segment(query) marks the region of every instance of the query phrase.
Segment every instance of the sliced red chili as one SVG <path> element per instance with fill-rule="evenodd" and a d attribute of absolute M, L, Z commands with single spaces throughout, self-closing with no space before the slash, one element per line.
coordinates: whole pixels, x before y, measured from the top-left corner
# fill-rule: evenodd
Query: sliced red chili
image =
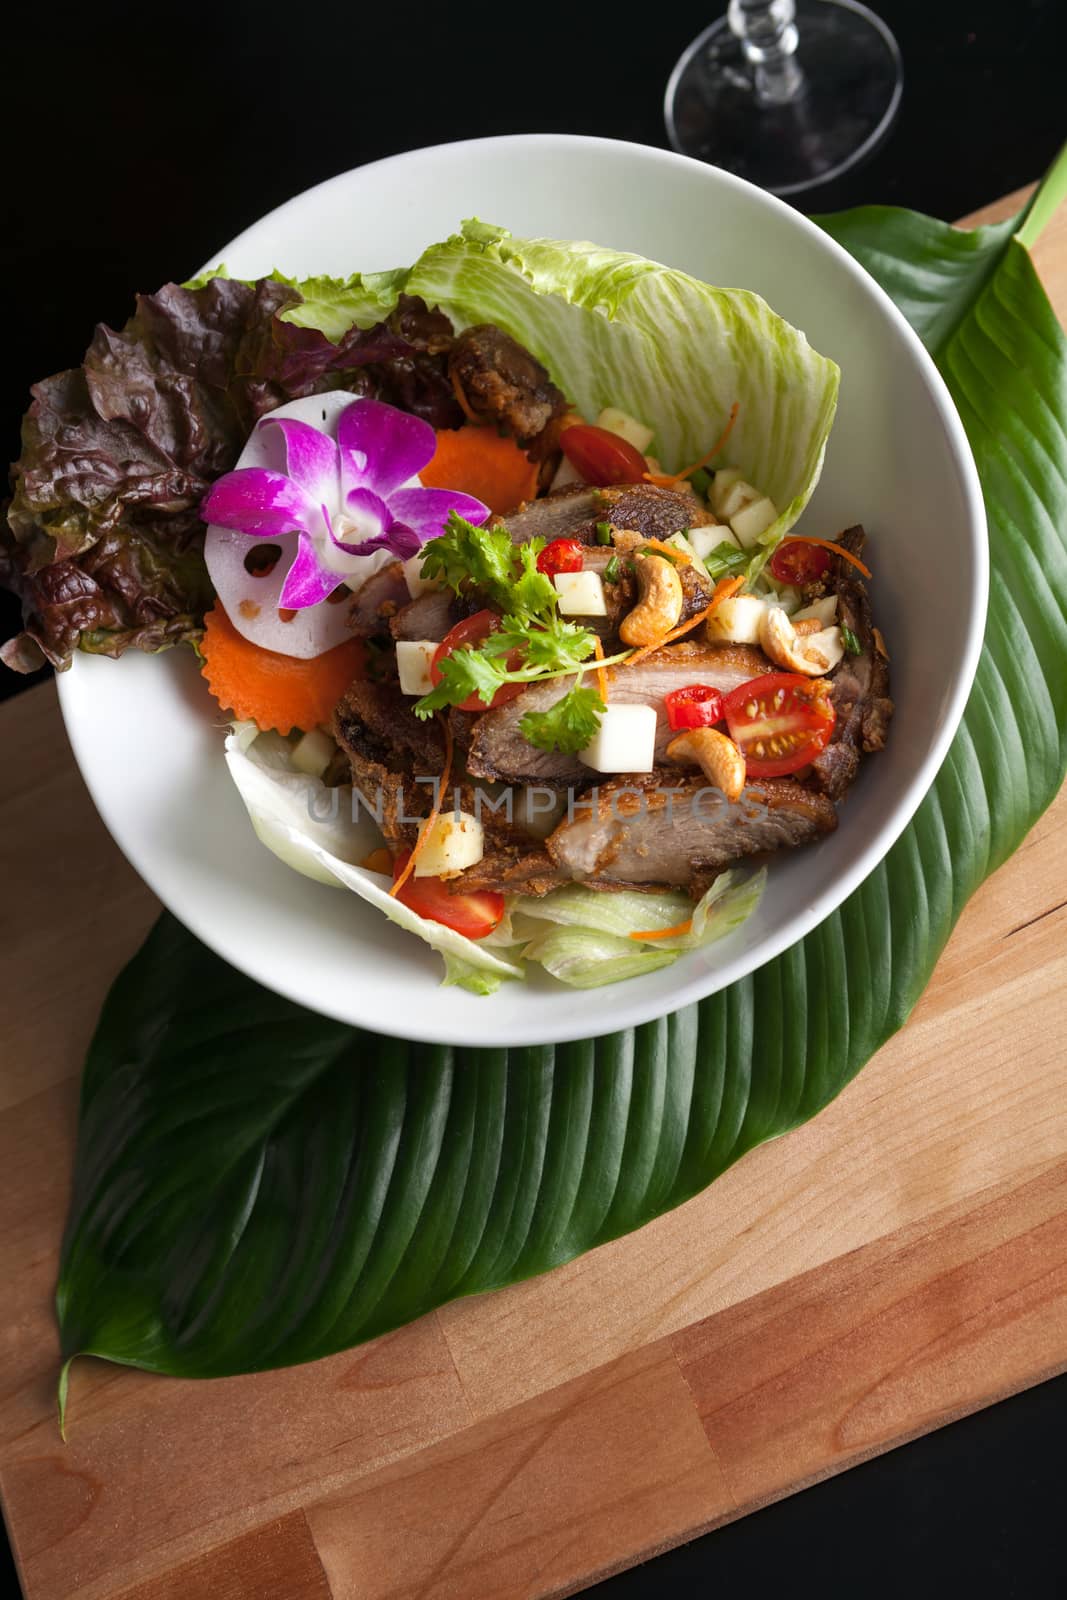
<path fill-rule="evenodd" d="M 723 719 L 723 696 L 716 687 L 698 684 L 685 686 L 666 695 L 664 700 L 670 728 L 676 730 L 713 726 Z"/>
<path fill-rule="evenodd" d="M 579 540 L 561 537 L 553 540 L 544 547 L 537 556 L 536 565 L 541 573 L 551 576 L 560 573 L 570 573 L 582 571 L 584 557 L 582 545 Z"/>

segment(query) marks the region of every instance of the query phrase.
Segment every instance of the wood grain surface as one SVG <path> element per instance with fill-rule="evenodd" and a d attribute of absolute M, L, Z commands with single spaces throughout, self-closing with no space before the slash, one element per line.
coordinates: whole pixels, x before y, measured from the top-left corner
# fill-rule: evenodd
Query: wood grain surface
<path fill-rule="evenodd" d="M 808 1126 L 752 1153 L 703 1195 L 646 1228 L 535 1281 L 449 1307 L 373 1344 L 306 1367 L 216 1382 L 171 1381 L 83 1358 L 72 1372 L 70 1442 L 59 1440 L 54 1404 L 58 1349 L 51 1300 L 72 1162 L 79 1067 L 107 985 L 140 943 L 159 908 L 104 831 L 72 762 L 50 685 L 23 695 L 0 711 L 8 777 L 1 801 L 3 1008 L 0 1018 L 0 1278 L 8 1287 L 0 1384 L 0 1489 L 28 1600 L 415 1600 L 522 1600 L 573 1593 L 597 1579 L 1067 1367 L 1067 1073 L 1067 797 L 1061 796 L 1014 857 L 971 901 L 912 1019 L 829 1109 Z M 1062 317 L 1067 309 L 1067 211 L 1043 236 L 1036 259 Z"/>

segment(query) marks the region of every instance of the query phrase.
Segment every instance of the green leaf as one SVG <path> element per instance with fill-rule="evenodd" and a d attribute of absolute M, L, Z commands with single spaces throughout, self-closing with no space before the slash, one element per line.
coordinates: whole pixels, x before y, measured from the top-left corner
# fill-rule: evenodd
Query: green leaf
<path fill-rule="evenodd" d="M 585 749 L 596 735 L 604 709 L 604 702 L 596 690 L 577 685 L 545 711 L 526 712 L 520 719 L 519 731 L 530 744 L 545 750 L 558 749 L 569 754 Z"/>
<path fill-rule="evenodd" d="M 538 356 L 583 415 L 595 416 L 609 404 L 647 421 L 655 430 L 658 455 L 668 470 L 677 470 L 703 455 L 723 427 L 735 401 L 739 409 L 728 447 L 729 459 L 781 509 L 775 533 L 795 523 L 815 487 L 836 405 L 840 373 L 835 364 L 812 349 L 804 335 L 777 316 L 758 295 L 746 290 L 717 288 L 654 261 L 591 244 L 520 238 L 484 222 L 467 222 L 460 233 L 427 249 L 406 278 L 405 290 L 439 306 L 461 324 L 489 321 L 503 328 Z"/>
<path fill-rule="evenodd" d="M 437 1049 L 369 1036 L 303 1011 L 228 968 L 166 916 L 109 996 L 86 1066 L 76 1176 L 58 1293 L 64 1360 L 83 1350 L 157 1371 L 210 1377 L 310 1359 L 370 1338 L 453 1298 L 521 1280 L 640 1225 L 696 1193 L 752 1147 L 801 1123 L 825 1106 L 909 1015 L 968 896 L 1017 845 L 1059 788 L 1067 758 L 1067 347 L 1025 250 L 1006 225 L 968 236 L 925 218 L 865 209 L 822 224 L 869 266 L 918 325 L 949 383 L 976 454 L 989 516 L 993 578 L 986 644 L 965 718 L 945 764 L 910 827 L 857 892 L 801 943 L 723 993 L 638 1029 L 574 1045 L 507 1051 Z M 497 308 L 477 301 L 478 274 L 465 291 L 484 317 Z M 534 283 L 549 264 L 535 253 L 526 261 Z M 469 263 L 470 237 L 452 264 L 455 275 Z M 480 249 L 497 249 L 495 233 L 484 229 Z"/>

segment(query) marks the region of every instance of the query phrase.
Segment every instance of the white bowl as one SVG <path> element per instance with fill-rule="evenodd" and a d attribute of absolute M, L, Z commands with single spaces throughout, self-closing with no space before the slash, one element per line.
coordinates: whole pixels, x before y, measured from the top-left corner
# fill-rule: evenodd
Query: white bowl
<path fill-rule="evenodd" d="M 834 836 L 772 862 L 764 901 L 731 938 L 653 974 L 599 990 L 571 991 L 536 970 L 526 985 L 507 983 L 490 999 L 440 987 L 441 958 L 348 893 L 315 884 L 285 868 L 258 843 L 222 758 L 222 733 L 189 651 L 113 661 L 81 656 L 58 683 L 73 750 L 97 807 L 120 847 L 161 900 L 207 945 L 260 982 L 324 1014 L 388 1034 L 435 1042 L 516 1045 L 593 1036 L 663 1015 L 740 979 L 811 931 L 872 871 L 910 820 L 943 760 L 966 703 L 983 636 L 988 572 L 984 511 L 974 462 L 951 399 L 921 343 L 883 292 L 834 242 L 788 206 L 731 175 L 663 150 L 576 136 L 526 135 L 450 144 L 400 155 L 335 177 L 280 207 L 217 252 L 233 275 L 347 273 L 406 264 L 472 214 L 525 235 L 584 238 L 660 260 L 714 284 L 753 288 L 842 368 L 840 403 L 820 484 L 803 521 L 806 528 L 829 533 L 861 520 L 871 536 L 876 614 L 891 648 L 895 717 L 887 751 L 866 763 Z"/>

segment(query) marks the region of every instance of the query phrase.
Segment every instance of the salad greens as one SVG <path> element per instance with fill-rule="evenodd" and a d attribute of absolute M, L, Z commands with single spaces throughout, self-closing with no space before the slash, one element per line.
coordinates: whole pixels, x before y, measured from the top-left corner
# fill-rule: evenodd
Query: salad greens
<path fill-rule="evenodd" d="M 439 663 L 440 683 L 415 703 L 414 714 L 423 719 L 477 695 L 488 707 L 501 686 L 576 672 L 579 678 L 574 687 L 546 712 L 526 712 L 519 727 L 529 742 L 542 748 L 575 752 L 586 747 L 595 735 L 604 706 L 598 692 L 581 686 L 581 670 L 595 650 L 595 636 L 590 630 L 560 617 L 557 592 L 549 576 L 539 571 L 535 560 L 545 541 L 537 539 L 515 546 L 504 526 L 474 526 L 453 511 L 443 535 L 423 545 L 422 577 L 443 581 L 459 595 L 470 582 L 481 589 L 502 614 L 492 632 L 474 646 L 458 647 Z M 521 652 L 522 664 L 511 664 L 516 652 Z"/>
<path fill-rule="evenodd" d="M 7 665 L 30 671 L 46 659 L 63 668 L 76 648 L 116 655 L 131 647 L 153 650 L 198 638 L 212 596 L 202 558 L 204 530 L 196 511 L 211 481 L 232 467 L 256 418 L 287 400 L 337 387 L 375 395 L 443 427 L 464 420 L 436 348 L 445 313 L 457 326 L 491 320 L 536 354 L 580 409 L 593 416 L 610 403 L 648 420 L 665 466 L 679 468 L 705 451 L 718 419 L 740 403 L 730 451 L 738 467 L 783 509 L 768 539 L 793 525 L 815 486 L 836 404 L 839 370 L 751 292 L 713 288 L 651 261 L 590 245 L 514 238 L 501 228 L 469 221 L 459 234 L 429 248 L 411 268 L 336 280 L 320 277 L 298 282 L 277 274 L 250 285 L 218 273 L 138 299 L 136 313 L 121 331 L 98 327 L 82 366 L 34 386 L 6 525 L 0 527 L 0 580 L 22 597 L 25 631 L 0 651 Z"/>
<path fill-rule="evenodd" d="M 725 936 L 756 907 L 765 882 L 762 871 L 739 882 L 737 873 L 721 873 L 696 908 L 685 895 L 672 891 L 602 895 L 571 884 L 540 899 L 515 898 L 502 925 L 487 938 L 472 940 L 410 909 L 388 893 L 388 879 L 359 865 L 381 841 L 369 815 L 351 806 L 351 789 L 327 790 L 321 779 L 300 771 L 291 763 L 292 743 L 275 733 L 259 734 L 254 724 L 236 724 L 226 741 L 227 764 L 259 840 L 289 867 L 321 883 L 347 888 L 445 957 L 445 981 L 480 995 L 492 994 L 503 981 L 525 979 L 524 961 L 534 961 L 563 981 L 587 988 L 667 966 L 685 952 Z M 634 941 L 631 933 L 672 928 L 692 916 L 690 933 L 663 940 Z M 550 939 L 541 924 L 558 921 L 560 937 Z"/>

